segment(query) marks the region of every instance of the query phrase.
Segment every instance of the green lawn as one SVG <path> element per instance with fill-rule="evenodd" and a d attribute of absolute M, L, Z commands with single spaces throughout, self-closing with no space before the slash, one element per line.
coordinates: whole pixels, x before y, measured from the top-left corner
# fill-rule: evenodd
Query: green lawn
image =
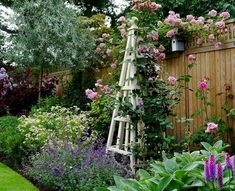
<path fill-rule="evenodd" d="M 0 191 L 38 191 L 38 190 L 33 184 L 23 177 L 5 165 L 1 163 L 0 164 Z"/>

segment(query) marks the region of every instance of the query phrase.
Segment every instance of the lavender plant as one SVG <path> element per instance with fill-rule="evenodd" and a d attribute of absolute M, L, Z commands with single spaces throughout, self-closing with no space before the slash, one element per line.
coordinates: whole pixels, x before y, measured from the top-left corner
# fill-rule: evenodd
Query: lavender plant
<path fill-rule="evenodd" d="M 32 164 L 26 168 L 26 173 L 32 177 L 36 180 L 42 183 L 52 189 L 67 191 L 75 190 L 90 191 L 95 188 L 108 186 L 114 183 L 113 179 L 113 175 L 124 175 L 124 170 L 115 162 L 114 158 L 105 154 L 105 148 L 101 139 L 92 144 L 87 144 L 80 142 L 75 145 L 73 145 L 67 141 L 62 144 L 55 141 L 50 141 L 50 142 L 41 153 L 32 157 Z"/>

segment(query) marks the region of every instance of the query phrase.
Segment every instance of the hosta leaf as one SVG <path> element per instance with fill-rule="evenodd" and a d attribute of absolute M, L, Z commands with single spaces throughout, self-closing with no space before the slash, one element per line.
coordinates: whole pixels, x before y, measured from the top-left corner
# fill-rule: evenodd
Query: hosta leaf
<path fill-rule="evenodd" d="M 138 170 L 137 174 L 140 178 L 140 180 L 151 178 L 151 175 L 146 171 L 141 169 L 139 170 Z"/>
<path fill-rule="evenodd" d="M 171 174 L 178 169 L 178 165 L 176 161 L 176 159 L 174 156 L 172 159 L 168 159 L 164 161 L 164 166 L 167 172 Z"/>
<path fill-rule="evenodd" d="M 161 179 L 161 180 L 158 187 L 158 191 L 163 191 L 170 183 L 173 178 L 173 177 L 169 175 L 165 177 Z"/>
<path fill-rule="evenodd" d="M 212 146 L 210 144 L 205 142 L 201 142 L 202 145 L 207 151 L 211 151 Z"/>

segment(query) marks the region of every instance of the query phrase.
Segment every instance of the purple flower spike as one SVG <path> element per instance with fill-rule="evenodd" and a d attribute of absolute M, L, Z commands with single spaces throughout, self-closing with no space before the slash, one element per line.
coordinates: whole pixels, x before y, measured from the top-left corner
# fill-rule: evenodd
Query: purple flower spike
<path fill-rule="evenodd" d="M 226 163 L 226 167 L 227 169 L 231 169 L 232 167 L 232 166 L 229 153 L 226 153 L 225 157 Z"/>
<path fill-rule="evenodd" d="M 217 165 L 217 179 L 218 187 L 220 190 L 223 186 L 223 171 L 221 163 L 219 162 Z"/>
<path fill-rule="evenodd" d="M 235 154 L 232 158 L 231 156 L 232 160 L 232 165 L 233 177 L 235 180 Z"/>
<path fill-rule="evenodd" d="M 216 177 L 216 163 L 214 155 L 211 155 L 209 159 L 209 168 L 210 176 L 211 180 L 214 180 Z"/>
<path fill-rule="evenodd" d="M 204 166 L 204 177 L 206 181 L 211 181 L 210 170 L 209 164 L 209 160 L 206 160 Z"/>

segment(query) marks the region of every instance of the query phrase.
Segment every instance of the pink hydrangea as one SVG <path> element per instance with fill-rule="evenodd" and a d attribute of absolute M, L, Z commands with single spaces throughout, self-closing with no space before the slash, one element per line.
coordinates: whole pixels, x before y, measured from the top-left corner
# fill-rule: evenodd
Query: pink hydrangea
<path fill-rule="evenodd" d="M 197 24 L 202 25 L 204 24 L 205 18 L 201 16 L 202 17 L 198 17 Z"/>
<path fill-rule="evenodd" d="M 213 10 L 209 11 L 208 15 L 211 17 L 215 17 L 217 15 L 217 11 L 216 10 Z"/>
<path fill-rule="evenodd" d="M 94 100 L 98 98 L 99 96 L 100 95 L 96 92 L 90 89 L 87 89 L 85 92 L 88 99 Z"/>
<path fill-rule="evenodd" d="M 173 76 L 169 76 L 168 79 L 169 82 L 173 84 L 175 84 L 177 80 L 177 78 Z"/>
<path fill-rule="evenodd" d="M 213 122 L 208 122 L 207 125 L 207 129 L 204 131 L 207 133 L 212 133 L 216 132 L 218 128 L 218 124 L 216 124 Z"/>
<path fill-rule="evenodd" d="M 220 18 L 221 17 L 224 19 L 228 19 L 230 16 L 229 12 L 225 11 L 227 12 L 223 12 L 220 14 Z"/>
<path fill-rule="evenodd" d="M 188 56 L 188 60 L 189 62 L 193 62 L 196 58 L 195 55 L 191 54 L 189 55 Z"/>
<path fill-rule="evenodd" d="M 172 38 L 170 37 L 172 37 L 178 33 L 178 29 L 174 28 L 176 29 L 171 29 L 171 30 L 167 32 L 166 37 Z"/>
<path fill-rule="evenodd" d="M 224 21 L 220 21 L 215 23 L 218 29 L 224 29 L 225 27 L 225 22 Z"/>
<path fill-rule="evenodd" d="M 207 80 L 203 80 L 199 82 L 198 85 L 199 89 L 203 90 L 203 91 L 207 89 Z"/>

